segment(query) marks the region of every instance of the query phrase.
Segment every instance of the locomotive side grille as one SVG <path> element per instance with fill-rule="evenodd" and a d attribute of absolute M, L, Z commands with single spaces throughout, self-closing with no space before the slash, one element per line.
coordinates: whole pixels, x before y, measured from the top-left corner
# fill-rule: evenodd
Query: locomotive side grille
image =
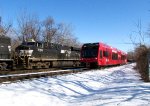
<path fill-rule="evenodd" d="M 0 59 L 9 59 L 10 57 L 10 55 L 8 54 L 0 54 Z"/>

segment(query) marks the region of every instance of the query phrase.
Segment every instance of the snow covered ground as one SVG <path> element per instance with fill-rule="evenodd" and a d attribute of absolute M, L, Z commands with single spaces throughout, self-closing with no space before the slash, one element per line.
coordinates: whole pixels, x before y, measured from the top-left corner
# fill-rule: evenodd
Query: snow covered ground
<path fill-rule="evenodd" d="M 59 76 L 44 78 L 30 80 L 8 84 L 9 83 L 1 84 L 0 85 L 0 106 L 150 106 L 150 83 L 145 83 L 141 81 L 138 73 L 134 70 L 133 69 L 134 64 L 128 64 L 130 65 L 126 65 L 107 69 L 101 70 L 94 70 L 90 72 L 86 72 L 74 74 Z"/>

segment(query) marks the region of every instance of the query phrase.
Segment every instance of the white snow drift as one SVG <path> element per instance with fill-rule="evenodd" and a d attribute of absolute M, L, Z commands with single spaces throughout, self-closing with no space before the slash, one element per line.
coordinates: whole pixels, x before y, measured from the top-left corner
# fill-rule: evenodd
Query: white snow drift
<path fill-rule="evenodd" d="M 11 83 L 12 84 L 7 83 L 3 84 L 0 85 L 0 106 L 150 106 L 150 83 L 145 83 L 140 80 L 140 76 L 139 75 L 133 68 L 134 64 L 129 64 L 127 65 L 122 66 L 101 70 L 95 70 L 88 72 L 84 72 L 75 74 L 59 76 L 44 78 L 29 80 L 21 82 Z"/>

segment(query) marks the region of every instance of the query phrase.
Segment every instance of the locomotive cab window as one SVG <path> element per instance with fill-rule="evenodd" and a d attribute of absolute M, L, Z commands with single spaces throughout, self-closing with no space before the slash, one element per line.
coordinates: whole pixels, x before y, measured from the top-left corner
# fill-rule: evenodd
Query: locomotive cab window
<path fill-rule="evenodd" d="M 26 44 L 30 46 L 36 45 L 35 44 L 35 42 L 27 42 Z"/>
<path fill-rule="evenodd" d="M 43 43 L 39 43 L 39 41 L 36 45 L 37 47 L 42 48 L 43 48 Z"/>

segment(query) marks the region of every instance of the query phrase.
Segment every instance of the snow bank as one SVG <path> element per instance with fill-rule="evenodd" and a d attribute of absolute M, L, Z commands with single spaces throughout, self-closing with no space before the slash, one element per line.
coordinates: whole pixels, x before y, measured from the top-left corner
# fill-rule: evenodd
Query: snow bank
<path fill-rule="evenodd" d="M 0 105 L 3 106 L 149 106 L 150 104 L 150 83 L 145 83 L 141 81 L 138 73 L 134 70 L 133 69 L 134 64 L 128 64 L 130 65 L 126 65 L 102 70 L 94 70 L 90 72 L 86 72 L 75 74 L 59 76 L 53 77 L 43 78 L 14 83 L 8 84 L 1 84 L 0 87 Z"/>

